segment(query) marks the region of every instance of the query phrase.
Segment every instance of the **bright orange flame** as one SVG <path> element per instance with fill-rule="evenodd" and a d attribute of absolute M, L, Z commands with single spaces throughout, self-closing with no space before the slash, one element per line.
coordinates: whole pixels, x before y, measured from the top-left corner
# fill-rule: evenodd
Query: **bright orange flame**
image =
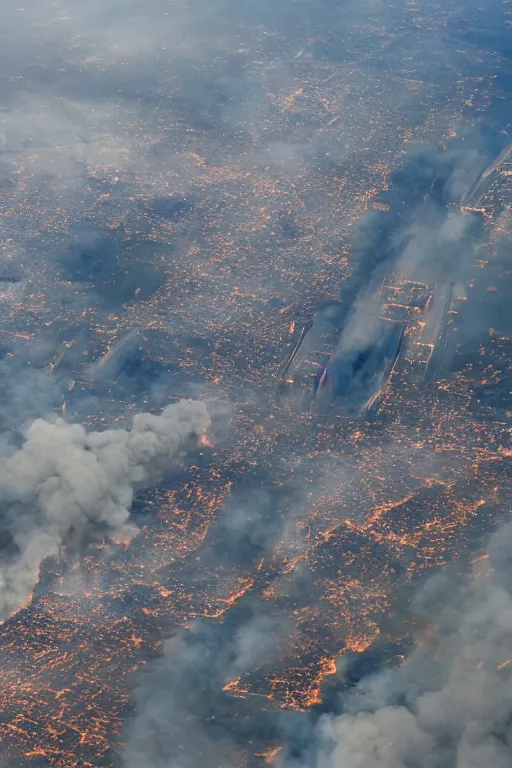
<path fill-rule="evenodd" d="M 210 448 L 214 447 L 214 443 L 212 439 L 205 434 L 204 433 L 201 437 L 199 442 L 201 446 Z"/>

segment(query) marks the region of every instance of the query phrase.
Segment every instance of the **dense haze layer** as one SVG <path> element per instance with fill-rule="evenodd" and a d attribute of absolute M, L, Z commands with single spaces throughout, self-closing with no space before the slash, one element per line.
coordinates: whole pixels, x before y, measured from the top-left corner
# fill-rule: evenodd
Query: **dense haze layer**
<path fill-rule="evenodd" d="M 175 0 L 13 3 L 0 7 L 0 387 L 0 768 L 168 768 L 280 766 L 284 768 L 480 768 L 510 763 L 510 606 L 509 581 L 511 320 L 510 215 L 512 201 L 510 13 L 506 3 L 414 2 Z"/>

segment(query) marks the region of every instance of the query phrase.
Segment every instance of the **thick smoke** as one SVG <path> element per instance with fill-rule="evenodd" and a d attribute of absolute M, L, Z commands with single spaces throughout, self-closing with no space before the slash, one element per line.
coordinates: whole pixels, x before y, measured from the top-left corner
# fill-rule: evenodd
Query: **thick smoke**
<path fill-rule="evenodd" d="M 48 556 L 55 555 L 68 536 L 81 537 L 88 525 L 102 524 L 117 532 L 125 531 L 135 490 L 151 483 L 163 472 L 170 462 L 207 428 L 209 421 L 206 407 L 202 402 L 180 401 L 165 408 L 160 415 L 142 413 L 135 416 L 131 430 L 117 429 L 88 433 L 82 426 L 59 419 L 52 422 L 38 419 L 29 426 L 24 445 L 0 463 L 0 502 L 4 510 L 2 517 L 2 532 L 6 545 L 0 555 L 0 620 L 4 620 L 26 602 L 38 578 L 40 564 Z"/>
<path fill-rule="evenodd" d="M 216 326 L 234 311 L 233 326 L 239 334 L 245 305 L 238 286 L 265 299 L 270 285 L 283 304 L 303 305 L 302 293 L 285 270 L 274 276 L 274 265 L 297 240 L 296 259 L 310 283 L 324 239 L 338 251 L 338 222 L 356 218 L 333 193 L 346 179 L 358 182 L 360 147 L 375 146 L 370 156 L 394 166 L 405 151 L 398 127 L 427 114 L 442 113 L 441 94 L 460 87 L 460 67 L 437 79 L 440 55 L 450 64 L 451 48 L 443 50 L 449 34 L 397 36 L 403 21 L 390 4 L 361 4 L 291 0 L 242 4 L 226 0 L 180 4 L 154 0 L 144 3 L 34 3 L 7 3 L 9 35 L 4 37 L 0 86 L 5 105 L 2 123 L 2 163 L 9 202 L 17 202 L 7 233 L 13 240 L 4 259 L 9 269 L 19 268 L 23 281 L 10 303 L 26 308 L 28 328 L 43 327 L 26 345 L 17 337 L 24 320 L 15 315 L 5 369 L 8 388 L 17 390 L 28 366 L 49 364 L 72 325 L 94 338 L 106 311 L 126 318 L 122 307 L 143 285 L 142 299 L 167 280 L 175 297 L 131 314 L 135 327 L 144 327 L 156 308 L 189 355 L 191 329 L 214 345 L 221 336 Z M 0 621 L 27 601 L 43 559 L 96 525 L 125 532 L 134 490 L 153 481 L 207 419 L 203 406 L 180 404 L 158 416 L 137 416 L 133 429 L 87 434 L 79 426 L 36 421 L 23 448 L 0 464 L 0 503 L 6 512 L 0 528 Z M 266 606 L 256 606 L 249 618 L 201 624 L 165 642 L 165 655 L 154 664 L 135 694 L 138 717 L 129 723 L 128 768 L 226 767 L 236 728 L 244 750 L 266 714 L 253 711 L 221 689 L 235 676 L 262 664 L 276 652 L 281 636 Z M 320 729 L 314 764 L 356 764 L 357 746 L 348 748 L 359 727 L 382 752 L 359 751 L 360 764 L 406 765 L 439 755 L 438 739 L 420 720 L 413 694 L 406 695 L 397 691 L 373 708 L 360 695 L 342 720 L 327 717 Z M 405 218 L 403 200 L 391 201 L 389 233 L 379 216 L 363 247 L 351 249 L 352 275 L 342 292 L 343 305 L 357 313 L 352 346 L 363 346 L 373 339 L 367 303 L 358 299 L 406 249 L 406 267 L 421 268 L 440 248 L 457 256 L 465 244 L 451 246 L 452 236 L 430 236 L 439 229 L 434 210 L 431 227 Z M 206 563 L 212 580 L 220 566 L 265 556 L 286 526 L 263 492 L 219 525 L 220 544 L 195 554 L 190 570 Z M 242 177 L 253 166 L 268 169 L 268 178 L 279 191 L 303 174 L 304 207 L 280 218 L 278 208 L 288 209 L 292 195 L 270 196 L 275 222 L 271 236 L 249 233 L 245 211 L 251 187 L 222 180 L 227 168 Z M 242 256 L 212 281 L 198 281 L 213 250 L 201 237 L 209 228 L 238 233 L 232 251 Z M 36 415 L 47 412 L 60 376 L 67 391 L 66 358 L 44 391 L 30 398 Z M 403 70 L 433 80 L 436 102 L 403 84 Z M 475 157 L 451 182 L 457 199 L 471 182 Z M 312 58 L 329 66 L 316 85 L 299 67 Z M 299 236 L 315 217 L 323 223 L 311 246 L 302 247 Z M 257 350 L 262 329 L 256 315 L 246 326 L 255 329 L 241 345 Z M 38 294 L 31 302 L 20 292 L 37 290 L 47 296 L 46 314 L 37 311 Z M 198 211 L 183 236 L 175 225 L 187 210 Z M 284 459 L 297 477 L 302 449 Z M 291 103 L 299 86 L 306 91 L 292 111 L 271 105 Z M 80 338 L 70 350 L 70 370 L 81 359 Z M 107 371 L 94 363 L 87 369 L 96 384 Z M 379 51 L 388 31 L 391 52 L 384 62 Z M 225 208 L 223 186 L 240 205 Z M 41 336 L 48 333 L 50 349 L 43 360 Z M 120 223 L 127 228 L 125 239 L 110 234 Z M 13 367 L 19 358 L 28 360 L 19 377 Z M 358 24 L 368 26 L 368 38 L 359 38 Z M 420 202 L 430 185 L 417 184 Z M 19 410 L 9 392 L 7 411 Z M 359 68 L 361 57 L 377 62 Z M 335 280 L 326 272 L 320 287 Z M 406 188 L 411 208 L 419 204 Z M 398 235 L 407 230 L 407 250 Z M 62 229 L 52 223 L 56 209 Z M 77 398 L 77 409 L 89 407 Z"/>
<path fill-rule="evenodd" d="M 249 668 L 263 664 L 276 655 L 285 636 L 286 626 L 264 612 L 262 605 L 250 603 L 221 622 L 194 621 L 189 631 L 182 631 L 164 642 L 162 656 L 139 676 L 134 698 L 138 714 L 127 729 L 127 745 L 123 755 L 126 768 L 167 768 L 172 765 L 190 768 L 200 765 L 215 768 L 230 764 L 234 756 L 245 754 L 248 742 L 255 734 L 252 702 L 235 699 L 230 695 L 229 684 L 235 675 L 240 675 Z M 271 716 L 258 716 L 258 729 L 269 730 Z M 237 722 L 236 734 L 233 722 Z"/>
<path fill-rule="evenodd" d="M 448 579 L 438 576 L 429 581 L 416 600 L 416 607 L 430 622 L 424 638 L 398 670 L 363 680 L 347 699 L 345 712 L 339 717 L 323 716 L 316 729 L 315 746 L 300 764 L 322 768 L 412 768 L 418 766 L 436 768 L 504 768 L 512 762 L 512 606 L 510 559 L 512 527 L 510 523 L 491 539 L 490 557 L 478 561 L 477 568 L 464 589 L 454 593 Z M 297 761 L 284 757 L 283 766 L 295 765 Z M 444 602 L 442 610 L 433 608 Z"/>
<path fill-rule="evenodd" d="M 412 612 L 424 627 L 415 648 L 399 667 L 365 677 L 343 699 L 343 715 L 323 715 L 312 730 L 309 714 L 289 713 L 282 720 L 270 711 L 256 710 L 250 699 L 232 699 L 227 682 L 245 669 L 264 664 L 277 653 L 287 628 L 263 613 L 262 606 L 253 601 L 227 618 L 226 623 L 198 622 L 164 643 L 163 655 L 138 679 L 135 698 L 138 715 L 130 724 L 124 758 L 127 768 L 207 765 L 215 768 L 234 763 L 250 744 L 278 739 L 284 747 L 273 764 L 278 768 L 492 768 L 510 766 L 512 753 L 512 580 L 510 564 L 511 523 L 491 538 L 489 554 L 476 560 L 469 578 L 454 579 L 453 567 L 430 578 L 412 600 Z M 350 675 L 338 675 L 348 681 Z"/>

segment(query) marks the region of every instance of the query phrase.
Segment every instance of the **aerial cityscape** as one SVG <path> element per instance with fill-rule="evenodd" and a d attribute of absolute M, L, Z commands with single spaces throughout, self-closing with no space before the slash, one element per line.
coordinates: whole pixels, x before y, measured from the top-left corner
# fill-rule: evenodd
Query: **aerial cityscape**
<path fill-rule="evenodd" d="M 366 0 L 359 5 L 333 0 L 95 2 L 28 0 L 24 8 L 7 1 L 2 17 L 0 148 L 1 451 L 0 456 L 0 768 L 484 768 L 510 765 L 512 645 L 511 495 L 512 225 L 512 10 L 507 3 Z"/>

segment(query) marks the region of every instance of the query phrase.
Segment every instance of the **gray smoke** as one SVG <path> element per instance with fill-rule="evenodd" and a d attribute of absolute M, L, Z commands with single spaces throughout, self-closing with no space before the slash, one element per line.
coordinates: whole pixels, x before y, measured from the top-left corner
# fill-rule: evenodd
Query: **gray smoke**
<path fill-rule="evenodd" d="M 127 727 L 123 763 L 128 768 L 171 768 L 219 767 L 232 764 L 237 755 L 245 755 L 248 740 L 254 735 L 253 708 L 251 702 L 233 698 L 225 687 L 235 675 L 241 674 L 248 668 L 264 663 L 274 656 L 285 638 L 286 626 L 276 618 L 264 613 L 260 604 L 247 605 L 237 618 L 229 617 L 223 622 L 195 621 L 188 630 L 183 630 L 164 642 L 162 656 L 146 667 L 138 676 L 135 692 L 136 715 Z M 237 724 L 238 734 L 233 733 Z"/>
<path fill-rule="evenodd" d="M 208 428 L 209 419 L 204 402 L 181 401 L 166 407 L 160 415 L 142 413 L 134 416 L 131 430 L 111 429 L 101 432 L 88 432 L 81 426 L 58 419 L 53 422 L 39 419 L 30 424 L 23 447 L 0 461 L 0 501 L 3 511 L 0 521 L 2 538 L 9 544 L 0 553 L 0 622 L 26 603 L 37 580 L 41 563 L 46 557 L 56 554 L 69 535 L 80 537 L 89 524 L 102 524 L 117 532 L 128 532 L 127 523 L 135 490 L 153 482 L 178 455 Z"/>
<path fill-rule="evenodd" d="M 339 717 L 323 716 L 316 729 L 315 747 L 301 764 L 321 768 L 424 768 L 503 768 L 512 764 L 512 597 L 510 589 L 510 545 L 512 541 L 512 525 L 508 525 L 491 539 L 490 558 L 479 561 L 479 572 L 472 575 L 465 589 L 446 600 L 446 591 L 451 589 L 448 580 L 439 577 L 431 581 L 415 601 L 429 619 L 430 606 L 443 601 L 448 603 L 438 612 L 425 637 L 398 670 L 363 680 L 347 699 L 345 712 Z M 284 758 L 284 765 L 296 764 Z"/>

